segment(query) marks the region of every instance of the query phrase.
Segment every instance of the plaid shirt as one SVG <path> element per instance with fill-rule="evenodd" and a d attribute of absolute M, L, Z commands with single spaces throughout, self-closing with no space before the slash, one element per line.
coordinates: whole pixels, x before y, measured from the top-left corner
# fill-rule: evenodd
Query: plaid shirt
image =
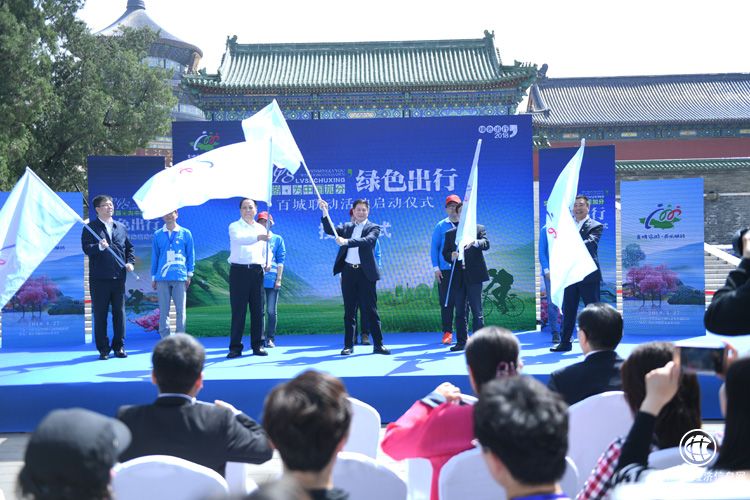
<path fill-rule="evenodd" d="M 581 491 L 575 500 L 594 500 L 608 498 L 609 482 L 613 475 L 617 466 L 625 438 L 619 437 L 613 441 L 599 458 L 596 465 L 589 476 Z"/>

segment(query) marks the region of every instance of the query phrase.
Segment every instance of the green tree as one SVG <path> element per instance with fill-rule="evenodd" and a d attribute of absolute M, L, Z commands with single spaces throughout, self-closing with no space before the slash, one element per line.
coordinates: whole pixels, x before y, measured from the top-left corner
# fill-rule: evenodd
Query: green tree
<path fill-rule="evenodd" d="M 85 165 L 87 155 L 130 154 L 156 136 L 168 134 L 170 125 L 170 111 L 176 102 L 168 83 L 168 71 L 148 67 L 144 62 L 156 34 L 148 30 L 128 30 L 115 37 L 95 37 L 75 15 L 84 0 L 0 0 L 0 69 L 4 77 L 0 80 L 0 188 L 9 189 L 28 165 L 56 190 L 79 190 L 85 187 Z"/>
<path fill-rule="evenodd" d="M 625 268 L 630 268 L 638 266 L 642 261 L 646 259 L 646 256 L 639 245 L 635 243 L 632 243 L 627 245 L 625 249 L 622 252 L 622 263 Z"/>

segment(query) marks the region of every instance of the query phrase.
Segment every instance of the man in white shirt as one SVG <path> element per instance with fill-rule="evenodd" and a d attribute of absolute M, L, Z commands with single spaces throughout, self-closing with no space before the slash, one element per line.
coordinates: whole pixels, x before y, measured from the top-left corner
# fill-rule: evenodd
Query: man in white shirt
<path fill-rule="evenodd" d="M 241 356 L 243 348 L 242 339 L 248 306 L 250 310 L 251 347 L 254 354 L 260 356 L 268 355 L 263 346 L 264 270 L 266 263 L 267 247 L 266 243 L 270 238 L 265 228 L 254 220 L 258 208 L 254 200 L 245 198 L 240 203 L 240 219 L 229 225 L 230 253 L 228 261 L 230 265 L 229 280 L 231 313 L 231 334 L 228 358 L 235 358 Z"/>

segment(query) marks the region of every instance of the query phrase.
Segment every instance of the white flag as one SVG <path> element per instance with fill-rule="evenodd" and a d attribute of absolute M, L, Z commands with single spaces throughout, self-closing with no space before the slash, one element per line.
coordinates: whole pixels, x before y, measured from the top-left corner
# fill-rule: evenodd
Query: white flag
<path fill-rule="evenodd" d="M 582 139 L 580 147 L 563 170 L 556 181 L 546 205 L 546 236 L 548 240 L 550 263 L 550 276 L 551 300 L 557 307 L 562 307 L 564 291 L 567 286 L 581 281 L 597 268 L 583 241 L 571 212 L 577 193 L 579 176 L 586 140 Z"/>
<path fill-rule="evenodd" d="M 37 176 L 31 169 L 27 168 L 25 173 L 15 186 L 0 211 L 0 306 L 4 306 L 13 296 L 77 221 L 83 223 L 80 216 L 71 208 Z"/>
<path fill-rule="evenodd" d="M 246 141 L 253 143 L 260 141 L 272 143 L 271 150 L 272 163 L 278 167 L 286 169 L 294 175 L 304 160 L 293 136 L 275 99 L 271 103 L 252 116 L 242 121 L 242 126 Z"/>
<path fill-rule="evenodd" d="M 235 197 L 245 197 L 260 201 L 271 202 L 272 167 L 270 163 L 270 153 L 269 144 L 265 142 L 248 143 L 241 142 L 217 148 L 179 163 L 154 175 L 134 194 L 133 198 L 143 213 L 143 219 L 152 219 L 160 217 L 182 207 L 200 205 L 211 199 L 223 199 Z"/>
<path fill-rule="evenodd" d="M 477 236 L 477 225 L 476 216 L 477 194 L 478 168 L 478 160 L 482 141 L 479 139 L 476 146 L 475 153 L 465 194 L 456 236 L 457 249 L 459 254 L 458 261 L 464 261 L 464 246 L 475 241 Z"/>

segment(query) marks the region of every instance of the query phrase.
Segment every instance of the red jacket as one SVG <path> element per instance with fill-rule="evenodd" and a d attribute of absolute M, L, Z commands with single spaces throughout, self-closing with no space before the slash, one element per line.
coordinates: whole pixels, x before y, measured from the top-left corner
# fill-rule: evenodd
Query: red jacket
<path fill-rule="evenodd" d="M 441 468 L 452 457 L 461 452 L 472 448 L 473 433 L 473 406 L 445 403 L 433 408 L 418 400 L 409 410 L 396 421 L 388 425 L 381 445 L 384 452 L 395 460 L 411 458 L 425 458 L 431 462 L 432 467 L 431 500 L 438 500 L 438 479 Z"/>

